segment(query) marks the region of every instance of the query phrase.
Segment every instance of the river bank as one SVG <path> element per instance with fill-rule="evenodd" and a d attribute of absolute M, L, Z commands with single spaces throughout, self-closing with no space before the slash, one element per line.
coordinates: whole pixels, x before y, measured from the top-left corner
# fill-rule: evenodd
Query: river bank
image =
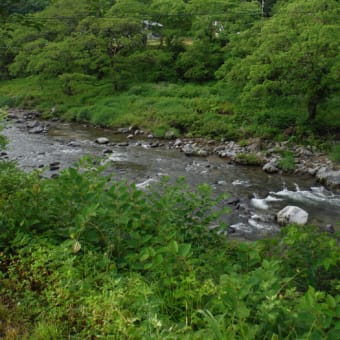
<path fill-rule="evenodd" d="M 108 155 L 111 151 L 109 147 L 117 145 L 122 147 L 127 146 L 132 143 L 143 148 L 157 148 L 161 147 L 165 148 L 178 150 L 187 156 L 208 157 L 212 155 L 216 155 L 228 163 L 231 164 L 261 167 L 264 172 L 271 174 L 290 174 L 298 176 L 308 176 L 315 177 L 317 181 L 329 188 L 336 191 L 340 191 L 340 165 L 332 162 L 326 154 L 318 150 L 316 146 L 307 146 L 295 145 L 287 141 L 283 142 L 272 141 L 259 138 L 251 138 L 238 143 L 234 141 L 218 140 L 199 138 L 192 138 L 176 137 L 171 130 L 167 131 L 164 138 L 157 138 L 152 133 L 142 130 L 137 126 L 123 127 L 116 129 L 104 129 L 97 126 L 98 130 L 103 133 L 96 139 L 96 143 L 109 146 L 105 151 Z M 8 119 L 21 123 L 27 122 L 26 126 L 29 133 L 35 134 L 46 133 L 51 123 L 59 122 L 59 118 L 55 118 L 50 121 L 39 121 L 41 114 L 35 111 L 30 111 L 18 109 L 9 109 Z M 105 133 L 114 134 L 123 136 L 124 141 L 120 140 L 119 143 L 115 143 L 116 138 L 111 140 L 105 136 Z M 84 127 L 91 127 L 85 123 Z"/>

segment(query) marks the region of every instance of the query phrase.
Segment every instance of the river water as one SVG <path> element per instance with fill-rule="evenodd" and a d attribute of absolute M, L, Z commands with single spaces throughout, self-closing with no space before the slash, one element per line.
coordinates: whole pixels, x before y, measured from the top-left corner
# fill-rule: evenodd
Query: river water
<path fill-rule="evenodd" d="M 340 222 L 340 195 L 327 190 L 315 182 L 315 178 L 310 178 L 273 174 L 267 174 L 257 167 L 253 167 L 228 164 L 225 160 L 215 156 L 210 156 L 206 158 L 192 157 L 187 156 L 177 150 L 169 149 L 165 146 L 156 148 L 148 147 L 150 141 L 145 138 L 130 140 L 128 146 L 113 145 L 126 140 L 126 136 L 118 135 L 109 130 L 93 128 L 71 123 L 52 123 L 47 134 L 32 134 L 28 133 L 25 122 L 19 123 L 9 123 L 3 131 L 9 141 L 6 151 L 10 160 L 15 160 L 21 168 L 28 171 L 45 166 L 47 176 L 53 175 L 57 171 L 50 171 L 48 165 L 59 161 L 61 169 L 70 166 L 86 155 L 94 155 L 99 157 L 103 162 L 108 163 L 108 171 L 114 173 L 117 178 L 137 183 L 138 187 L 142 188 L 166 175 L 173 179 L 184 175 L 188 183 L 194 187 L 201 183 L 207 183 L 211 185 L 215 194 L 228 192 L 230 196 L 241 200 L 237 205 L 231 205 L 231 212 L 227 218 L 227 223 L 233 226 L 231 230 L 235 232 L 236 237 L 251 239 L 258 238 L 278 232 L 279 229 L 272 217 L 281 209 L 287 205 L 296 205 L 306 210 L 309 214 L 309 222 L 323 227 L 331 223 L 338 231 Z M 112 145 L 99 145 L 94 142 L 97 137 L 108 137 Z M 112 150 L 111 154 L 103 154 L 106 149 Z"/>

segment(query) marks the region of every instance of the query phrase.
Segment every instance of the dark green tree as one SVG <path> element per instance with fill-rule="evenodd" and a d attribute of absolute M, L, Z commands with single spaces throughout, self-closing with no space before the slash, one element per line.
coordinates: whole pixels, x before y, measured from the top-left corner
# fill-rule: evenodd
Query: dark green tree
<path fill-rule="evenodd" d="M 282 2 L 275 15 L 251 29 L 234 38 L 225 63 L 218 72 L 219 76 L 239 86 L 242 92 L 242 98 L 248 102 L 253 99 L 258 102 L 275 102 L 275 97 L 291 97 L 304 101 L 309 120 L 313 121 L 316 117 L 319 106 L 329 98 L 336 95 L 339 90 L 338 72 L 340 63 L 339 59 L 340 51 L 339 10 L 338 1 L 332 0 L 325 2 L 317 0 L 297 0 L 286 3 Z"/>

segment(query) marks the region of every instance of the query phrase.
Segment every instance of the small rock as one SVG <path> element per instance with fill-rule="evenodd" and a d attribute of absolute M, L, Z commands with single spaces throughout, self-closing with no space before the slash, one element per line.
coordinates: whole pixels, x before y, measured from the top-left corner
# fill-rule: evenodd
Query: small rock
<path fill-rule="evenodd" d="M 277 166 L 276 162 L 275 162 L 271 160 L 271 161 L 267 163 L 263 166 L 262 170 L 268 173 L 277 173 L 279 170 Z"/>
<path fill-rule="evenodd" d="M 118 143 L 117 146 L 121 147 L 125 147 L 129 145 L 129 143 L 127 142 L 120 142 L 122 143 Z"/>
<path fill-rule="evenodd" d="M 252 152 L 259 152 L 261 150 L 262 144 L 262 140 L 259 138 L 253 138 L 248 140 L 248 145 L 246 147 L 247 151 Z"/>
<path fill-rule="evenodd" d="M 185 155 L 190 156 L 194 155 L 195 153 L 195 149 L 192 144 L 186 144 L 182 147 L 182 151 L 183 151 Z"/>
<path fill-rule="evenodd" d="M 103 152 L 103 154 L 111 154 L 114 152 L 110 149 L 104 149 Z"/>
<path fill-rule="evenodd" d="M 183 141 L 180 139 L 176 139 L 173 145 L 176 149 L 177 148 L 183 145 Z"/>
<path fill-rule="evenodd" d="M 227 182 L 223 180 L 221 180 L 216 182 L 218 183 L 216 184 L 221 185 L 227 185 Z"/>
<path fill-rule="evenodd" d="M 134 135 L 133 134 L 129 134 L 127 137 L 127 139 L 133 139 L 134 137 Z"/>
<path fill-rule="evenodd" d="M 223 145 L 222 145 L 215 147 L 213 151 L 215 152 L 213 153 L 217 153 L 221 151 L 223 151 L 227 148 Z"/>
<path fill-rule="evenodd" d="M 226 203 L 229 205 L 238 205 L 236 204 L 240 203 L 240 199 L 237 197 L 230 197 L 227 201 Z"/>
<path fill-rule="evenodd" d="M 203 149 L 198 149 L 196 153 L 197 156 L 205 157 L 209 155 L 209 152 L 207 150 Z"/>
<path fill-rule="evenodd" d="M 95 143 L 100 144 L 107 144 L 109 143 L 109 139 L 105 137 L 100 137 L 96 139 L 95 142 Z"/>
<path fill-rule="evenodd" d="M 72 147 L 79 147 L 80 145 L 80 144 L 74 141 L 70 141 L 67 145 L 67 146 Z"/>
<path fill-rule="evenodd" d="M 126 134 L 130 132 L 129 129 L 130 128 L 119 128 L 118 127 L 117 132 L 121 134 Z"/>
<path fill-rule="evenodd" d="M 330 233 L 334 233 L 335 231 L 335 230 L 332 224 L 327 224 L 324 229 L 326 231 Z"/>
<path fill-rule="evenodd" d="M 312 176 L 315 176 L 318 170 L 318 168 L 309 168 L 308 170 L 308 174 Z"/>
<path fill-rule="evenodd" d="M 27 124 L 27 128 L 31 129 L 33 128 L 35 128 L 41 125 L 40 124 L 39 122 L 35 120 L 36 121 L 28 122 Z"/>
<path fill-rule="evenodd" d="M 29 131 L 28 132 L 32 134 L 39 134 L 45 131 L 44 127 L 39 125 L 40 126 L 37 126 L 33 128 L 29 129 Z"/>

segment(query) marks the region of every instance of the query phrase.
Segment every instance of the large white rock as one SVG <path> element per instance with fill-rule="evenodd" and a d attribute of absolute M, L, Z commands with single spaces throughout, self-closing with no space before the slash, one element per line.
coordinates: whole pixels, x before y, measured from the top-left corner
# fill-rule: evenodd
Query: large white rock
<path fill-rule="evenodd" d="M 317 171 L 316 176 L 316 177 L 320 182 L 325 184 L 325 185 L 339 190 L 340 188 L 340 170 L 332 170 L 326 167 L 322 167 Z"/>
<path fill-rule="evenodd" d="M 287 206 L 277 213 L 277 222 L 281 225 L 293 224 L 304 225 L 307 223 L 308 217 L 308 213 L 304 210 L 296 206 Z"/>

